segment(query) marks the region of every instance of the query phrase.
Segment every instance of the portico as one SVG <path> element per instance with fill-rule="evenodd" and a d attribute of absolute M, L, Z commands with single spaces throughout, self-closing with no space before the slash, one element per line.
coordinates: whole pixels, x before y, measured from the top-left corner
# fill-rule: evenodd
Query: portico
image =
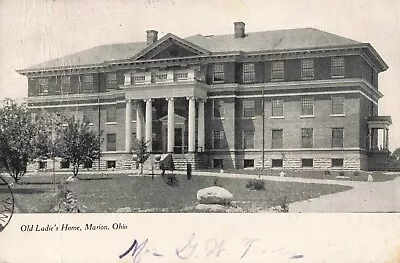
<path fill-rule="evenodd" d="M 125 85 L 121 87 L 125 90 L 126 105 L 125 124 L 125 130 L 126 140 L 125 151 L 129 152 L 132 147 L 132 105 L 136 104 L 136 139 L 144 138 L 148 144 L 152 152 L 173 153 L 193 153 L 204 150 L 205 133 L 204 114 L 204 105 L 207 94 L 206 86 L 201 82 L 196 79 L 196 74 L 194 69 L 187 69 L 189 70 L 176 72 L 172 71 L 162 72 L 157 72 L 155 78 L 151 72 L 137 74 L 129 72 L 125 74 Z M 196 145 L 196 125 L 197 127 L 197 148 Z M 152 144 L 157 140 L 156 147 Z M 160 80 L 160 76 L 167 76 L 165 77 Z M 196 118 L 196 108 L 197 110 L 197 121 Z M 135 79 L 140 81 L 135 83 Z M 166 134 L 164 131 L 166 126 Z"/>

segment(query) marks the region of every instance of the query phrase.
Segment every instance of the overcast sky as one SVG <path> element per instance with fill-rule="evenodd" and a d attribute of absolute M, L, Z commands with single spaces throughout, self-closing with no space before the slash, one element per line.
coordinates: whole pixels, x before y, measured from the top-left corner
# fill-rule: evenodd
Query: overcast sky
<path fill-rule="evenodd" d="M 0 97 L 22 98 L 27 96 L 27 79 L 14 71 L 19 69 L 54 58 L 103 44 L 126 42 L 144 41 L 147 28 L 159 31 L 159 38 L 169 32 L 184 37 L 199 33 L 204 35 L 233 33 L 233 21 L 242 21 L 246 23 L 246 32 L 305 27 L 313 27 L 363 42 L 370 42 L 390 67 L 387 71 L 379 75 L 379 88 L 384 95 L 380 102 L 379 115 L 392 115 L 393 123 L 390 132 L 390 148 L 394 149 L 400 146 L 400 7 L 399 0 L 323 0 L 270 0 L 266 1 L 236 0 L 217 1 L 173 0 L 143 0 L 137 1 L 116 0 L 0 0 Z"/>

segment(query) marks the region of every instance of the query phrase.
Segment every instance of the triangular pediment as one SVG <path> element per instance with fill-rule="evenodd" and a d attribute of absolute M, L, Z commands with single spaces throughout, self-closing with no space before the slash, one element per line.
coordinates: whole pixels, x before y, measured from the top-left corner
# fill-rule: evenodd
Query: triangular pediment
<path fill-rule="evenodd" d="M 174 114 L 174 123 L 177 124 L 184 124 L 186 120 L 186 118 L 184 118 L 184 117 L 177 114 Z M 162 117 L 158 120 L 161 121 L 163 123 L 168 121 L 168 115 L 166 115 Z"/>
<path fill-rule="evenodd" d="M 148 46 L 140 52 L 133 57 L 132 56 L 132 60 L 145 60 L 158 59 L 177 58 L 199 56 L 206 56 L 211 55 L 209 51 L 194 44 L 188 41 L 169 33 L 154 43 Z"/>

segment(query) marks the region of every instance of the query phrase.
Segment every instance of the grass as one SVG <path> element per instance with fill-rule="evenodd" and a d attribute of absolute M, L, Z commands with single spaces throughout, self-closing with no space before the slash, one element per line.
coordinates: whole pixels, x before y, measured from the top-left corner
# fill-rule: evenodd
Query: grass
<path fill-rule="evenodd" d="M 261 171 L 257 169 L 227 169 L 223 172 L 229 173 L 242 174 L 255 175 L 259 175 L 278 176 L 281 171 L 285 172 L 285 177 L 305 178 L 312 179 L 320 179 L 339 180 L 362 181 L 367 181 L 368 174 L 371 173 L 373 177 L 375 182 L 380 182 L 389 181 L 395 179 L 400 173 L 395 174 L 393 173 L 388 174 L 383 172 L 377 171 L 373 172 L 361 171 L 357 172 L 353 171 L 340 171 L 338 170 L 334 171 L 330 171 L 330 176 L 325 175 L 325 171 L 299 170 L 286 170 L 270 169 Z M 350 178 L 335 178 L 338 176 L 344 176 Z M 217 173 L 220 170 L 215 170 Z M 209 171 L 213 171 L 213 170 L 206 170 Z"/>
<path fill-rule="evenodd" d="M 176 175 L 180 185 L 172 187 L 163 182 L 161 178 L 156 176 L 154 180 L 149 177 L 132 177 L 125 175 L 114 175 L 110 176 L 93 174 L 80 175 L 81 181 L 69 185 L 69 189 L 76 195 L 78 200 L 83 206 L 85 212 L 114 212 L 119 208 L 129 207 L 133 210 L 139 212 L 192 212 L 197 203 L 196 193 L 199 189 L 214 185 L 215 178 L 206 176 L 194 176 L 189 182 L 184 175 Z M 234 200 L 233 204 L 241 208 L 246 212 L 255 212 L 282 204 L 285 197 L 288 203 L 303 200 L 350 189 L 350 187 L 335 185 L 292 183 L 288 182 L 279 182 L 265 181 L 265 190 L 258 191 L 250 190 L 245 186 L 248 180 L 232 178 L 217 178 L 220 184 L 234 195 Z M 12 187 L 19 212 L 26 213 L 49 213 L 56 199 L 57 191 L 53 191 L 52 177 L 38 175 L 23 178 L 20 185 L 13 184 Z M 57 182 L 68 177 L 57 175 Z"/>

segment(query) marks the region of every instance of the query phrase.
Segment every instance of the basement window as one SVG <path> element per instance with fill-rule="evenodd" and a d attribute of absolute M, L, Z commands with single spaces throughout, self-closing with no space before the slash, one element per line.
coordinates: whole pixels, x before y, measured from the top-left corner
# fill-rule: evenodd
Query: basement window
<path fill-rule="evenodd" d="M 344 158 L 334 158 L 336 159 L 332 159 L 332 167 L 343 167 L 344 160 L 342 159 Z"/>
<path fill-rule="evenodd" d="M 302 159 L 301 161 L 302 167 L 313 167 L 313 159 Z"/>
<path fill-rule="evenodd" d="M 116 161 L 107 161 L 107 169 L 117 168 L 116 167 Z"/>
<path fill-rule="evenodd" d="M 283 159 L 272 159 L 272 168 L 281 167 L 283 167 Z"/>
<path fill-rule="evenodd" d="M 213 159 L 213 167 L 216 168 L 223 168 L 223 159 Z"/>
<path fill-rule="evenodd" d="M 254 159 L 244 159 L 244 168 L 247 168 L 254 167 Z"/>

